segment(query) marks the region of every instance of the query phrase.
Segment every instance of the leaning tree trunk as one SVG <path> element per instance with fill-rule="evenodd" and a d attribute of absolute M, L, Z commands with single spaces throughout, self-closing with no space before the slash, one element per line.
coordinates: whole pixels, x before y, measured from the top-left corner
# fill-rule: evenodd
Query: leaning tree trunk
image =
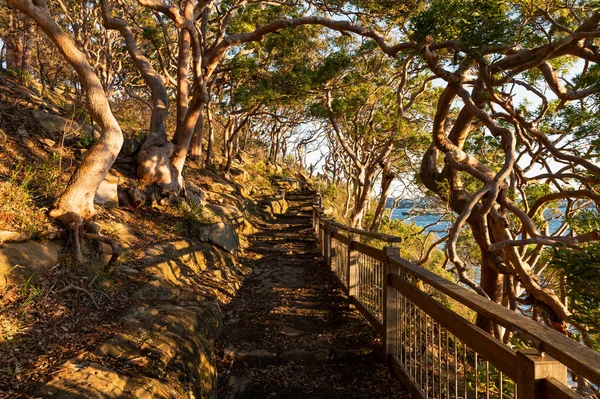
<path fill-rule="evenodd" d="M 91 218 L 95 215 L 93 200 L 97 189 L 114 162 L 123 144 L 123 137 L 120 127 L 111 110 L 101 83 L 85 56 L 77 47 L 73 40 L 69 37 L 53 19 L 44 2 L 34 5 L 30 0 L 9 0 L 9 4 L 18 9 L 35 21 L 77 73 L 85 91 L 89 113 L 94 121 L 99 125 L 103 132 L 99 140 L 86 154 L 72 176 L 67 188 L 57 201 L 51 215 L 67 224 L 80 226 L 83 222 Z"/>
<path fill-rule="evenodd" d="M 202 127 L 203 123 L 198 123 L 208 101 L 208 95 L 206 91 L 206 87 L 203 83 L 201 87 L 195 88 L 193 97 L 185 117 L 183 124 L 177 128 L 174 138 L 175 148 L 171 161 L 176 171 L 176 177 L 179 190 L 183 187 L 183 170 L 195 129 L 198 124 Z"/>
<path fill-rule="evenodd" d="M 383 171 L 382 175 L 381 186 L 381 196 L 377 207 L 375 211 L 374 218 L 370 228 L 371 231 L 377 232 L 380 226 L 383 214 L 391 186 L 392 181 L 394 180 L 395 176 L 389 169 L 390 168 L 386 166 Z"/>

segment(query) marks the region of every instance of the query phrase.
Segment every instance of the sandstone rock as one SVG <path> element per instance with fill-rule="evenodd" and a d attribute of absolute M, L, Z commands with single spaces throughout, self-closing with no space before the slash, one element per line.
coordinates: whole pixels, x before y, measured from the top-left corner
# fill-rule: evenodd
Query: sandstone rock
<path fill-rule="evenodd" d="M 225 223 L 232 224 L 236 226 L 239 226 L 243 224 L 244 218 L 243 214 L 241 210 L 235 207 L 230 205 L 214 204 L 207 204 L 206 208 L 212 212 L 218 219 Z"/>
<path fill-rule="evenodd" d="M 49 113 L 39 110 L 32 111 L 33 115 L 42 126 L 48 131 L 52 133 L 65 133 L 65 137 L 68 138 L 77 137 L 86 134 L 91 136 L 94 135 L 94 130 L 92 126 L 86 123 L 82 124 L 76 121 L 68 119 L 58 115 Z"/>
<path fill-rule="evenodd" d="M 57 143 L 53 140 L 46 138 L 39 138 L 38 141 L 43 144 L 49 147 L 54 147 L 56 144 Z"/>
<path fill-rule="evenodd" d="M 136 244 L 139 240 L 136 236 L 132 234 L 129 228 L 126 224 L 118 222 L 110 221 L 98 221 L 97 224 L 101 229 L 105 233 L 112 236 L 118 237 L 119 242 L 126 247 L 130 247 Z"/>
<path fill-rule="evenodd" d="M 23 284 L 33 275 L 34 277 L 33 282 L 38 277 L 42 275 L 49 269 L 58 263 L 58 256 L 61 246 L 55 242 L 41 243 L 32 241 L 21 243 L 7 243 L 0 251 L 0 290 L 8 284 Z"/>
<path fill-rule="evenodd" d="M 20 242 L 27 241 L 31 238 L 31 234 L 22 232 L 2 231 L 0 231 L 0 242 Z"/>
<path fill-rule="evenodd" d="M 236 177 L 241 180 L 244 181 L 248 180 L 250 176 L 248 172 L 245 170 L 241 168 L 237 167 L 231 167 L 230 172 L 230 174 L 234 177 Z"/>
<path fill-rule="evenodd" d="M 38 392 L 42 397 L 65 398 L 76 399 L 74 398 L 105 399 L 118 398 L 122 397 L 125 388 L 127 384 L 127 379 L 118 373 L 105 367 L 95 363 L 77 363 L 70 361 L 65 364 L 51 381 L 40 388 Z"/>
<path fill-rule="evenodd" d="M 235 229 L 232 225 L 221 222 L 205 226 L 199 227 L 199 239 L 202 241 L 207 241 L 219 246 L 220 247 L 231 253 L 236 254 L 239 246 L 239 237 Z"/>
<path fill-rule="evenodd" d="M 119 177 L 109 172 L 101 183 L 96 192 L 94 199 L 94 203 L 103 207 L 106 208 L 118 207 L 118 192 L 117 190 L 119 181 Z"/>
<path fill-rule="evenodd" d="M 133 206 L 137 208 L 141 206 L 145 205 L 147 197 L 137 188 L 131 188 L 128 192 L 132 202 Z"/>
<path fill-rule="evenodd" d="M 139 150 L 141 145 L 140 141 L 134 138 L 126 138 L 125 137 L 124 142 L 119 155 L 121 157 L 130 157 L 136 154 Z"/>
<path fill-rule="evenodd" d="M 120 219 L 124 222 L 129 222 L 133 220 L 134 219 L 134 215 L 130 212 L 122 209 L 116 208 L 110 208 L 108 212 L 112 215 Z"/>
<path fill-rule="evenodd" d="M 188 201 L 198 207 L 204 207 L 206 204 L 206 200 L 203 194 L 201 195 L 191 192 L 187 192 L 186 194 Z"/>

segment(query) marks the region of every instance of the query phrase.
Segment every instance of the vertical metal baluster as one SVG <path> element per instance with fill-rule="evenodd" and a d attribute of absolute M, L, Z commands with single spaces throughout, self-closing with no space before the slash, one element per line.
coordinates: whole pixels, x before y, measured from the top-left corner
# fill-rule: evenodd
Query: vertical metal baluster
<path fill-rule="evenodd" d="M 397 296 L 396 294 L 396 336 L 394 339 L 394 354 L 400 359 L 398 342 L 400 339 L 400 305 L 402 301 L 402 296 L 399 292 Z"/>
<path fill-rule="evenodd" d="M 445 339 L 445 343 L 446 351 L 445 355 L 446 363 L 446 384 L 445 388 L 446 392 L 446 397 L 449 398 L 450 394 L 450 366 L 449 339 L 449 334 L 448 330 L 446 330 Z"/>
<path fill-rule="evenodd" d="M 375 307 L 374 291 L 373 287 L 375 286 L 374 273 L 374 268 L 373 259 L 369 257 L 369 277 L 370 281 L 369 288 L 370 286 L 369 293 L 369 301 L 370 307 L 369 307 L 372 313 L 376 316 Z"/>
<path fill-rule="evenodd" d="M 420 382 L 420 386 L 422 389 L 423 385 L 423 373 L 424 369 L 423 352 L 424 345 L 423 344 L 423 320 L 425 313 L 421 311 L 420 313 L 419 324 L 419 346 L 420 368 L 420 374 L 419 378 Z"/>
<path fill-rule="evenodd" d="M 454 369 L 455 389 L 455 399 L 458 399 L 458 348 L 457 339 L 458 338 L 454 337 Z"/>
<path fill-rule="evenodd" d="M 500 370 L 499 375 L 499 383 L 500 399 L 503 399 L 503 374 Z"/>
<path fill-rule="evenodd" d="M 474 371 L 475 379 L 474 377 L 475 385 L 475 399 L 478 399 L 478 353 L 474 351 L 474 367 L 475 373 Z"/>
<path fill-rule="evenodd" d="M 417 344 L 417 332 L 418 328 L 417 323 L 417 313 L 419 309 L 417 305 L 414 306 L 413 315 L 413 323 L 414 327 L 413 342 L 413 379 L 416 383 L 417 379 L 417 349 L 418 351 Z"/>
<path fill-rule="evenodd" d="M 364 271 L 364 257 L 362 253 L 361 253 L 359 257 L 360 282 L 359 289 L 359 297 L 362 303 L 363 301 L 364 303 L 364 297 L 363 299 L 364 293 L 364 282 L 365 278 Z"/>
<path fill-rule="evenodd" d="M 384 270 L 383 263 L 379 262 L 380 268 L 380 283 L 379 287 L 380 301 L 380 305 L 379 310 L 381 314 L 381 318 L 383 319 L 383 294 L 386 284 L 387 280 L 386 277 L 388 276 L 384 276 Z"/>
<path fill-rule="evenodd" d="M 467 397 L 467 351 L 467 347 L 465 343 L 463 343 L 463 383 L 464 387 L 463 398 L 466 399 Z"/>
<path fill-rule="evenodd" d="M 442 395 L 442 384 L 443 380 L 442 375 L 442 327 L 440 324 L 438 327 L 438 383 L 439 391 L 438 389 L 438 394 L 441 399 Z"/>
<path fill-rule="evenodd" d="M 411 375 L 413 379 L 414 380 L 416 372 L 416 367 L 415 346 L 416 328 L 415 321 L 416 305 L 413 303 L 411 303 L 412 307 L 411 316 L 411 325 L 412 331 L 410 339 L 411 341 L 411 366 L 412 364 L 411 371 Z"/>
<path fill-rule="evenodd" d="M 426 397 L 429 398 L 429 374 L 428 355 L 427 357 L 429 344 L 428 339 L 428 317 L 426 314 L 425 319 L 425 387 Z"/>
<path fill-rule="evenodd" d="M 410 333 L 408 336 L 408 345 L 409 349 L 408 351 L 410 355 L 410 367 L 408 375 L 412 377 L 415 367 L 415 348 L 413 344 L 413 338 L 415 331 L 415 319 L 414 315 L 415 309 L 415 305 L 412 301 L 410 304 Z"/>
<path fill-rule="evenodd" d="M 436 392 L 435 387 L 435 381 L 436 383 L 435 374 L 435 362 L 436 358 L 435 353 L 435 342 L 436 344 L 435 336 L 436 332 L 435 329 L 437 324 L 433 318 L 432 319 L 431 344 L 432 364 L 431 368 L 432 372 L 432 381 L 431 385 L 432 389 L 432 398 L 436 398 L 435 393 Z"/>
<path fill-rule="evenodd" d="M 486 359 L 485 365 L 486 363 L 486 399 L 489 399 L 490 390 L 489 389 L 489 382 L 490 384 L 489 377 L 489 363 Z"/>
<path fill-rule="evenodd" d="M 367 259 L 369 260 L 368 265 L 368 272 L 369 282 L 368 286 L 369 288 L 368 292 L 369 296 L 369 305 L 368 307 L 371 312 L 373 312 L 373 271 L 372 273 L 373 268 L 372 264 L 372 260 L 369 256 Z"/>
<path fill-rule="evenodd" d="M 406 331 L 408 327 L 406 324 L 406 308 L 408 303 L 408 299 L 402 295 L 402 349 L 402 365 L 406 366 Z"/>

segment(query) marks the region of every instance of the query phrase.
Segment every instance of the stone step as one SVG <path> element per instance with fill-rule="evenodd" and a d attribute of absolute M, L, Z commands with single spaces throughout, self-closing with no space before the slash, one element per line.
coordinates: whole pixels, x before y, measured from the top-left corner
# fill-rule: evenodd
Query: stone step
<path fill-rule="evenodd" d="M 227 348 L 224 351 L 224 359 L 238 363 L 259 364 L 277 364 L 290 362 L 303 363 L 340 363 L 360 361 L 367 357 L 379 355 L 371 349 L 367 348 L 333 349 L 311 349 L 297 348 L 284 350 L 278 352 L 272 349 L 264 349 L 242 350 Z"/>
<path fill-rule="evenodd" d="M 300 237 L 302 236 L 294 237 L 280 237 L 255 235 L 248 238 L 251 240 L 263 242 L 284 243 L 300 242 L 301 243 L 315 243 L 316 239 L 312 237 Z"/>
<path fill-rule="evenodd" d="M 314 203 L 316 199 L 316 196 L 310 195 L 298 195 L 286 194 L 285 198 L 287 202 L 288 201 L 306 201 L 306 202 L 310 201 Z"/>

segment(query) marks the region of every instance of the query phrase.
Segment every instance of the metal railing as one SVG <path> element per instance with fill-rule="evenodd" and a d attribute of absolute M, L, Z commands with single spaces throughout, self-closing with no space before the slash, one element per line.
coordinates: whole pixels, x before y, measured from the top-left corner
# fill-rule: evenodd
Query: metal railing
<path fill-rule="evenodd" d="M 400 241 L 397 237 L 350 228 L 326 219 L 320 208 L 315 207 L 313 214 L 313 227 L 317 235 L 324 259 L 332 269 L 351 302 L 383 337 L 385 354 L 392 370 L 414 398 L 469 399 L 492 398 L 583 398 L 567 384 L 567 370 L 586 379 L 596 386 L 600 386 L 600 354 L 543 325 L 514 312 L 448 280 L 434 274 L 400 257 L 399 248 L 391 245 Z M 458 314 L 432 297 L 431 292 L 438 298 L 461 305 L 487 318 L 498 325 L 511 331 L 520 343 L 520 349 L 503 343 Z M 389 243 L 382 250 L 360 242 L 361 235 Z"/>

